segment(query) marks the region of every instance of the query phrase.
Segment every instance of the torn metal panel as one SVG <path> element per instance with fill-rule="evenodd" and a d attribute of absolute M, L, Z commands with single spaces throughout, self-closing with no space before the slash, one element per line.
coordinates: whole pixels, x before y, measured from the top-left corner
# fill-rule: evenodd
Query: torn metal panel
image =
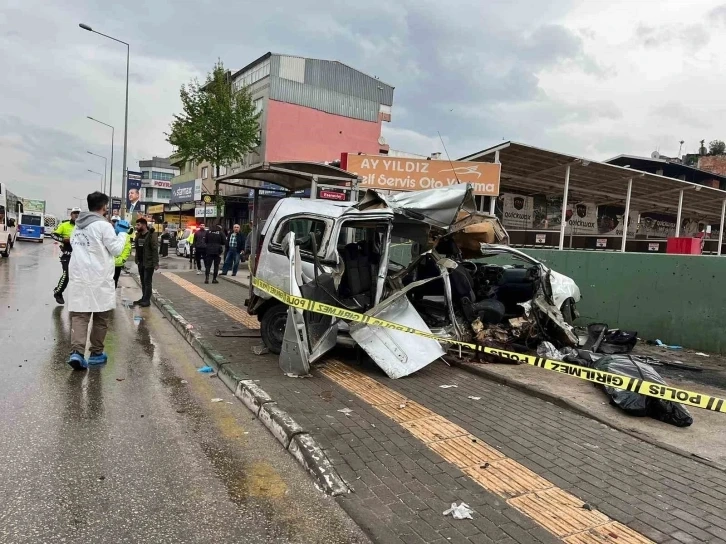
<path fill-rule="evenodd" d="M 301 376 L 309 373 L 310 350 L 308 333 L 302 310 L 289 305 L 287 312 L 287 320 L 279 360 L 279 365 L 283 373 Z M 288 293 L 297 296 L 302 296 L 299 283 L 303 280 L 300 264 L 300 252 L 299 247 L 295 245 L 295 234 L 291 232 L 286 237 L 283 247 L 288 258 L 287 277 L 285 288 Z"/>
<path fill-rule="evenodd" d="M 472 186 L 468 184 L 459 184 L 450 187 L 388 195 L 384 195 L 373 190 L 368 190 L 357 207 L 362 211 L 371 209 L 390 208 L 397 214 L 412 220 L 422 222 L 441 229 L 449 229 L 457 219 L 460 211 L 475 213 L 476 209 Z"/>
<path fill-rule="evenodd" d="M 352 322 L 350 326 L 350 335 L 357 343 L 390 378 L 394 379 L 406 376 L 426 366 L 445 354 L 439 343 L 435 340 L 414 335 L 404 332 Z M 406 297 L 396 297 L 383 307 L 377 307 L 366 313 L 378 318 L 426 332 L 431 331 Z"/>

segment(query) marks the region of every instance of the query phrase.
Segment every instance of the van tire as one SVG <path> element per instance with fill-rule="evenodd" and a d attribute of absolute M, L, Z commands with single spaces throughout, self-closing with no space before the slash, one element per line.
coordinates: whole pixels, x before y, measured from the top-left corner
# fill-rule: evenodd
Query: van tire
<path fill-rule="evenodd" d="M 287 306 L 281 303 L 278 303 L 266 310 L 261 320 L 261 335 L 263 342 L 270 352 L 278 355 L 281 351 L 287 317 Z"/>

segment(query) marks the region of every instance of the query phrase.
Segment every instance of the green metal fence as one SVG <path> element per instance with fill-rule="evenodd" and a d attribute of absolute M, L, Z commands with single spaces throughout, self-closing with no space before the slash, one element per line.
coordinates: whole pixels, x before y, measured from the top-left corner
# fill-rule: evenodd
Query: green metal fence
<path fill-rule="evenodd" d="M 699 350 L 726 353 L 726 290 L 722 284 L 726 279 L 726 258 L 701 256 L 582 251 L 568 251 L 524 249 L 525 252 L 544 262 L 550 267 L 573 278 L 580 288 L 584 299 L 577 305 L 582 316 L 579 323 L 604 322 L 613 327 L 637 330 L 641 339 L 659 339 L 668 344 L 675 344 Z"/>

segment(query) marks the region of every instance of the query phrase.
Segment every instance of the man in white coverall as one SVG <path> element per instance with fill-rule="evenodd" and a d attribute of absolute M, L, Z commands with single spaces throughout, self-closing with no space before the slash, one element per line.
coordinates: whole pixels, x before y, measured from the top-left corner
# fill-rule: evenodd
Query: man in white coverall
<path fill-rule="evenodd" d="M 67 363 L 75 370 L 85 370 L 89 365 L 104 364 L 107 360 L 107 355 L 104 351 L 104 342 L 111 313 L 116 305 L 114 280 L 115 258 L 123 252 L 130 225 L 125 221 L 118 221 L 115 228 L 106 218 L 109 200 L 108 196 L 100 192 L 95 192 L 87 195 L 88 212 L 82 212 L 77 219 L 74 231 L 71 237 L 71 244 L 74 254 L 69 267 L 69 284 L 67 292 L 67 306 L 71 319 L 71 354 Z M 92 320 L 90 338 L 90 355 L 87 362 L 84 356 L 89 324 Z"/>

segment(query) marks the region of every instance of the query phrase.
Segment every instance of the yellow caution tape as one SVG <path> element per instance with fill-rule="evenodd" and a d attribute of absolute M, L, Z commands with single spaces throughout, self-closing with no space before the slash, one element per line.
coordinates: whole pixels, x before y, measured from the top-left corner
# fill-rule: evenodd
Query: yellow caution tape
<path fill-rule="evenodd" d="M 639 379 L 558 361 L 554 361 L 539 357 L 442 337 L 420 330 L 349 310 L 292 295 L 258 278 L 252 278 L 253 286 L 269 294 L 287 305 L 303 310 L 379 327 L 400 331 L 435 340 L 443 343 L 463 346 L 476 351 L 486 353 L 503 358 L 571 376 L 605 386 L 621 389 L 651 397 L 680 403 L 712 411 L 726 413 L 726 400 L 716 397 Z"/>

